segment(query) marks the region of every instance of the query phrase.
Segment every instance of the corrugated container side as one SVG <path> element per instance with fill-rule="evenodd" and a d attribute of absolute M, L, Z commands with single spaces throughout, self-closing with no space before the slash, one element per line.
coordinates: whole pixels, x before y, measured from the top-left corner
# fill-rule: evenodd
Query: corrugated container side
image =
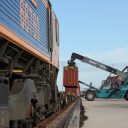
<path fill-rule="evenodd" d="M 63 85 L 67 88 L 77 88 L 78 86 L 78 67 L 74 66 L 66 66 L 64 67 L 63 76 Z"/>
<path fill-rule="evenodd" d="M 74 95 L 79 96 L 80 94 L 80 86 L 77 87 L 79 88 L 65 88 L 65 92 L 70 95 Z"/>
<path fill-rule="evenodd" d="M 37 0 L 37 6 L 34 5 L 33 0 L 0 0 L 0 24 L 1 24 L 6 28 L 10 30 L 10 31 L 14 33 L 19 37 L 29 43 L 30 45 L 38 50 L 44 54 L 48 56 L 49 56 L 48 45 L 48 20 L 47 9 L 45 5 L 43 4 L 42 0 Z"/>
<path fill-rule="evenodd" d="M 0 24 L 1 22 L 1 14 L 2 16 L 1 9 L 1 4 L 0 7 Z"/>

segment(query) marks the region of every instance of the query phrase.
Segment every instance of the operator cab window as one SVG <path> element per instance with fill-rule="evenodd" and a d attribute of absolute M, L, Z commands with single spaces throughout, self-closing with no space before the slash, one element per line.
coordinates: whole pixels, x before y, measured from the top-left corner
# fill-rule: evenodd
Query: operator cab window
<path fill-rule="evenodd" d="M 104 89 L 110 89 L 111 87 L 111 82 L 108 80 L 104 80 L 103 79 L 101 88 Z"/>

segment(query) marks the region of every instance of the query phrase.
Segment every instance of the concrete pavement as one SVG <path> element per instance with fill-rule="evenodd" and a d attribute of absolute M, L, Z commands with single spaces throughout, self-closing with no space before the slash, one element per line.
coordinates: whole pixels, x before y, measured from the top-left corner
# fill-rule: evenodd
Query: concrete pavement
<path fill-rule="evenodd" d="M 84 107 L 86 112 L 85 114 L 88 118 L 84 123 L 82 127 L 80 128 L 128 128 L 128 101 L 123 100 L 101 99 L 97 99 L 94 101 L 88 101 L 83 98 L 82 101 Z"/>

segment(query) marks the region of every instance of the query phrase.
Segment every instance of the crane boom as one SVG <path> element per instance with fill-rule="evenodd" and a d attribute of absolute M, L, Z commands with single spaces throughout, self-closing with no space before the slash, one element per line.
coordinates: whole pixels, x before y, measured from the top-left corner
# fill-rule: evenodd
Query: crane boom
<path fill-rule="evenodd" d="M 71 58 L 72 59 L 68 61 L 68 64 L 71 65 L 75 65 L 75 62 L 73 62 L 77 59 L 85 63 L 87 63 L 95 67 L 99 68 L 103 70 L 114 74 L 120 76 L 124 78 L 127 78 L 128 75 L 125 73 L 119 70 L 112 67 L 108 66 L 104 64 L 94 60 L 84 56 L 80 55 L 76 53 L 72 53 Z"/>
<path fill-rule="evenodd" d="M 99 90 L 93 86 L 90 84 L 90 85 L 81 81 L 78 82 L 92 89 L 97 90 Z"/>

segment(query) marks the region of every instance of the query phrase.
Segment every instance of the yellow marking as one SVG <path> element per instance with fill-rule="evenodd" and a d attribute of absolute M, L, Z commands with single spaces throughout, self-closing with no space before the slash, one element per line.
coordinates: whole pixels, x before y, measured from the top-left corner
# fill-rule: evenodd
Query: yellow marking
<path fill-rule="evenodd" d="M 19 69 L 15 70 L 17 69 L 13 70 L 13 73 L 22 73 L 24 71 L 22 70 L 17 70 Z"/>

